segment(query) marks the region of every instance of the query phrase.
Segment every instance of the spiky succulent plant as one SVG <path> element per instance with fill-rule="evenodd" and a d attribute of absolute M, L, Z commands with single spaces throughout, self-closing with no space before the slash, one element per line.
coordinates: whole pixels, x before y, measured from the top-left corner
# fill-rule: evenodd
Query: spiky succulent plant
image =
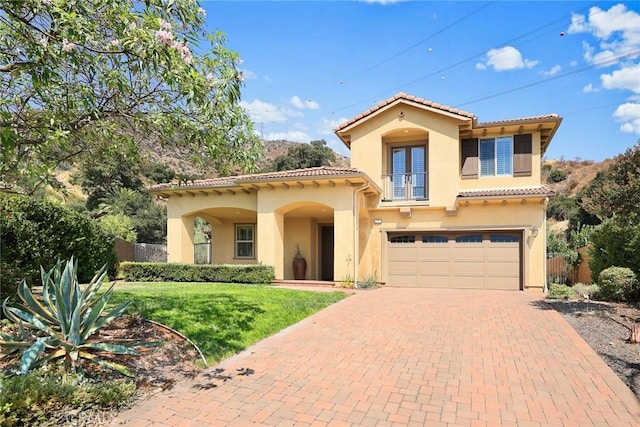
<path fill-rule="evenodd" d="M 77 278 L 77 263 L 72 256 L 64 267 L 60 261 L 47 273 L 41 266 L 42 288 L 42 298 L 36 298 L 24 280 L 18 288 L 18 295 L 22 303 L 15 306 L 8 306 L 8 299 L 3 302 L 2 308 L 6 317 L 18 325 L 18 330 L 15 334 L 0 333 L 0 347 L 8 358 L 20 358 L 20 372 L 24 375 L 29 371 L 46 363 L 62 359 L 67 371 L 75 371 L 79 360 L 83 359 L 117 371 L 128 376 L 132 376 L 131 372 L 123 365 L 101 358 L 101 354 L 108 353 L 120 355 L 138 355 L 138 348 L 154 344 L 141 342 L 137 340 L 109 339 L 93 336 L 96 331 L 123 314 L 130 303 L 123 304 L 105 314 L 105 309 L 113 291 L 113 283 L 105 293 L 99 292 L 106 277 L 106 266 L 101 269 L 87 285 L 80 285 Z"/>

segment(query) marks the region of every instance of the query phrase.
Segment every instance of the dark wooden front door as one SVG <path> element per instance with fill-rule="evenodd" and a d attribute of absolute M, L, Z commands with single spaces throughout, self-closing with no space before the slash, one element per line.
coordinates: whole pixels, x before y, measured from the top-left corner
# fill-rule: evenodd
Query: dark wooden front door
<path fill-rule="evenodd" d="M 333 281 L 334 279 L 333 275 L 334 271 L 334 226 L 320 226 L 320 234 L 321 270 L 320 275 L 322 281 Z"/>

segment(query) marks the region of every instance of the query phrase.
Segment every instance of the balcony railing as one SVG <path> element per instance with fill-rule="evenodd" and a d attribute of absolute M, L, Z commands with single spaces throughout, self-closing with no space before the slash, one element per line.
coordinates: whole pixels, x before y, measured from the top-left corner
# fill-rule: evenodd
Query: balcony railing
<path fill-rule="evenodd" d="M 384 200 L 428 200 L 428 173 L 390 174 L 382 176 L 383 181 Z"/>

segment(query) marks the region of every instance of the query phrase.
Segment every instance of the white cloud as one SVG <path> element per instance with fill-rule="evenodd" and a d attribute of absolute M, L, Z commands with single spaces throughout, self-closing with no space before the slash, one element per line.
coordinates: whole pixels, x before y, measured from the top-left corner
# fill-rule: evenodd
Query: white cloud
<path fill-rule="evenodd" d="M 239 69 L 239 70 L 242 74 L 244 80 L 251 80 L 256 79 L 258 78 L 256 73 L 250 70 L 246 69 Z"/>
<path fill-rule="evenodd" d="M 323 135 L 330 135 L 334 134 L 334 129 L 340 125 L 348 120 L 348 118 L 342 117 L 337 119 L 331 119 L 323 118 L 318 125 L 316 130 L 318 134 Z"/>
<path fill-rule="evenodd" d="M 293 96 L 290 100 L 290 103 L 295 107 L 299 109 L 308 109 L 315 110 L 320 108 L 320 106 L 317 102 L 310 100 L 308 100 L 304 101 L 297 96 Z"/>
<path fill-rule="evenodd" d="M 568 64 L 572 67 L 576 67 L 578 64 L 579 63 L 575 60 L 572 61 Z"/>
<path fill-rule="evenodd" d="M 640 134 L 640 103 L 625 103 L 618 107 L 613 114 L 615 120 L 622 123 L 620 130 L 624 132 Z"/>
<path fill-rule="evenodd" d="M 592 84 L 590 83 L 583 88 L 583 93 L 590 93 L 595 92 L 595 89 L 594 89 Z"/>
<path fill-rule="evenodd" d="M 545 76 L 552 76 L 558 73 L 562 70 L 562 67 L 559 65 L 554 65 L 550 70 L 546 71 L 542 71 L 542 74 Z"/>
<path fill-rule="evenodd" d="M 532 68 L 537 65 L 538 61 L 526 59 L 523 59 L 522 55 L 519 50 L 511 46 L 505 46 L 504 48 L 492 49 L 487 52 L 485 61 L 481 63 L 476 64 L 476 68 L 482 70 L 491 67 L 496 71 L 502 71 L 525 68 Z"/>
<path fill-rule="evenodd" d="M 601 77 L 603 87 L 609 89 L 624 89 L 632 91 L 637 94 L 640 94 L 640 63 L 616 70 L 609 74 L 602 74 Z"/>
<path fill-rule="evenodd" d="M 301 112 L 292 110 L 287 108 L 281 108 L 275 105 L 257 99 L 250 102 L 242 101 L 238 104 L 248 112 L 252 120 L 256 123 L 279 122 L 283 122 L 292 117 L 302 117 L 303 115 Z"/>
<path fill-rule="evenodd" d="M 269 141 L 278 140 L 284 140 L 296 142 L 307 143 L 313 139 L 309 135 L 304 132 L 300 131 L 289 131 L 287 132 L 274 132 L 270 133 L 265 136 L 266 140 L 271 140 Z"/>
<path fill-rule="evenodd" d="M 578 14 L 573 14 L 571 24 L 567 30 L 569 34 L 588 33 L 592 35 L 598 43 L 598 51 L 587 43 L 583 43 L 585 50 L 585 59 L 590 63 L 597 63 L 623 55 L 640 47 L 640 13 L 629 9 L 623 4 L 617 4 L 606 10 L 595 7 L 590 8 L 588 17 Z"/>

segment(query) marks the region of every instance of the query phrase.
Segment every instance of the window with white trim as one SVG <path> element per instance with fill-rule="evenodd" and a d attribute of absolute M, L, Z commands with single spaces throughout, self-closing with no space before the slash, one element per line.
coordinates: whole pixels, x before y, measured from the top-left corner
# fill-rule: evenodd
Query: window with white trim
<path fill-rule="evenodd" d="M 494 138 L 483 138 L 479 140 L 480 176 L 498 176 L 513 175 L 513 136 L 502 136 Z"/>
<path fill-rule="evenodd" d="M 254 234 L 255 224 L 237 224 L 235 227 L 235 258 L 254 258 Z"/>

